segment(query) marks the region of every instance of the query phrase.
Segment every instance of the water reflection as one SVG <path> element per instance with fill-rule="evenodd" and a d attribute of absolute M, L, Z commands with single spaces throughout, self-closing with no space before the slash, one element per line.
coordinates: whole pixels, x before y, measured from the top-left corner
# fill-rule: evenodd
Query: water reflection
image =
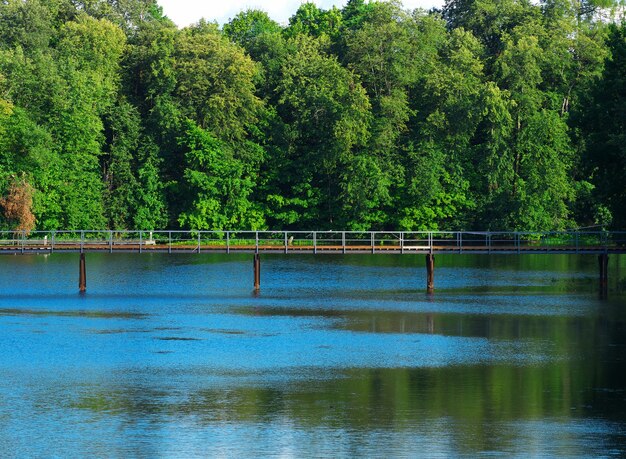
<path fill-rule="evenodd" d="M 335 374 L 286 374 L 277 379 L 274 375 L 254 375 L 248 384 L 232 384 L 246 375 L 204 374 L 210 383 L 198 388 L 187 376 L 176 378 L 160 389 L 152 385 L 167 375 L 150 374 L 131 385 L 98 386 L 84 389 L 84 393 L 65 406 L 55 406 L 55 410 L 81 411 L 87 419 L 98 420 L 101 416 L 119 418 L 136 428 L 146 422 L 160 428 L 173 429 L 174 440 L 181 441 L 192 431 L 201 436 L 209 429 L 238 428 L 265 425 L 263 436 L 266 442 L 285 433 L 326 431 L 327 436 L 352 437 L 369 456 L 377 454 L 372 441 L 378 432 L 393 441 L 393 452 L 408 454 L 415 445 L 410 437 L 420 434 L 422 442 L 436 444 L 445 439 L 446 449 L 438 452 L 475 454 L 485 451 L 520 453 L 526 451 L 525 441 L 531 438 L 537 452 L 551 450 L 561 441 L 558 454 L 568 450 L 568 455 L 583 456 L 600 454 L 608 448 L 623 451 L 622 422 L 625 405 L 623 397 L 595 392 L 592 386 L 605 383 L 607 378 L 565 363 L 555 365 L 524 367 L 506 365 L 416 369 L 354 369 Z M 230 453 L 268 453 L 248 444 L 229 447 Z M 295 456 L 306 455 L 311 437 L 306 443 L 291 445 Z M 580 433 L 587 435 L 586 441 L 580 442 Z M 550 429 L 553 435 L 545 435 L 545 429 Z M 609 413 L 605 412 L 608 405 L 613 405 Z M 179 422 L 185 427 L 170 425 Z"/>
<path fill-rule="evenodd" d="M 0 265 L 0 448 L 18 457 L 40 456 L 42 451 L 58 457 L 111 456 L 154 457 L 201 457 L 221 455 L 241 457 L 362 456 L 557 456 L 580 457 L 626 455 L 626 301 L 618 292 L 625 279 L 613 279 L 609 301 L 597 301 L 595 260 L 578 257 L 438 257 L 437 293 L 429 299 L 415 284 L 423 280 L 411 257 L 267 257 L 261 295 L 254 297 L 240 279 L 251 279 L 249 257 L 88 256 L 89 292 L 83 299 L 63 289 L 75 287 L 76 259 L 64 257 L 14 257 Z M 23 276 L 47 278 L 36 291 L 27 289 Z M 618 272 L 619 260 L 611 258 L 613 272 Z"/>

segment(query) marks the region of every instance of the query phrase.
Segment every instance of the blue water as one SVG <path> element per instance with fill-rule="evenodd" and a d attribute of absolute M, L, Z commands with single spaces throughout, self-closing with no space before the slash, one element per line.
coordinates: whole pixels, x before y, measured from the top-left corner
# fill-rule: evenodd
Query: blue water
<path fill-rule="evenodd" d="M 590 256 L 437 256 L 434 295 L 426 295 L 423 256 L 350 256 L 262 255 L 262 291 L 254 293 L 251 255 L 87 254 L 87 294 L 77 293 L 78 255 L 55 254 L 48 256 L 2 256 L 0 260 L 0 449 L 3 457 L 315 457 L 612 456 L 626 455 L 626 332 L 626 300 L 619 257 L 610 259 L 611 290 L 608 301 L 598 298 L 596 260 Z"/>

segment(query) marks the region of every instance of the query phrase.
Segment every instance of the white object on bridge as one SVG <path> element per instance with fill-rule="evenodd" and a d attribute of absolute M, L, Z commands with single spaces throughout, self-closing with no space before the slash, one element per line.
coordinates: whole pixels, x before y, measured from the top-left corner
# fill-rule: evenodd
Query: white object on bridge
<path fill-rule="evenodd" d="M 155 241 L 153 239 L 153 233 L 151 230 L 149 233 L 149 239 L 144 242 L 144 245 L 155 245 Z"/>

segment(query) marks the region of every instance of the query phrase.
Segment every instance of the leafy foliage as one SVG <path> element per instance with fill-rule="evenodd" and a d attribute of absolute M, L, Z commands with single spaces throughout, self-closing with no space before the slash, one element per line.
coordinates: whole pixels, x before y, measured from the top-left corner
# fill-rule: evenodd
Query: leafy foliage
<path fill-rule="evenodd" d="M 549 230 L 596 224 L 625 228 L 626 168 L 624 102 L 626 48 L 625 25 L 606 21 L 616 4 L 606 0 L 571 2 L 567 0 L 448 0 L 441 12 L 408 11 L 396 0 L 349 0 L 343 8 L 323 9 L 312 3 L 302 3 L 284 27 L 259 10 L 245 10 L 222 27 L 204 20 L 180 30 L 164 15 L 155 0 L 7 0 L 0 3 L 0 194 L 5 212 L 0 217 L 1 227 L 22 229 L 129 228 L 251 229 L 280 228 L 353 229 L 496 229 Z"/>
<path fill-rule="evenodd" d="M 623 182 L 626 174 L 626 23 L 619 25 L 611 25 L 609 29 L 608 45 L 611 57 L 607 60 L 602 77 L 595 81 L 588 96 L 589 102 L 580 116 L 581 125 L 586 141 L 587 148 L 585 157 L 592 182 L 595 186 L 596 209 L 595 222 L 601 224 L 613 220 L 614 225 L 619 228 L 626 228 L 626 187 Z"/>

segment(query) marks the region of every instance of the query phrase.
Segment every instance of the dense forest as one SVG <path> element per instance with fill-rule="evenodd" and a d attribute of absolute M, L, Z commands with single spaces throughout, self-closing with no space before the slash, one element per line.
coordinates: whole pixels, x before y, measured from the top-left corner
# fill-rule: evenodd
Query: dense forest
<path fill-rule="evenodd" d="M 626 29 L 622 7 L 603 0 L 449 0 L 440 11 L 406 11 L 400 2 L 351 0 L 341 9 L 322 10 L 312 3 L 302 4 L 285 26 L 258 10 L 243 11 L 223 26 L 204 21 L 180 30 L 164 15 L 155 0 L 1 0 L 0 11 L 0 227 L 6 229 L 240 229 L 461 230 L 480 229 L 557 230 L 580 227 L 626 228 Z"/>

